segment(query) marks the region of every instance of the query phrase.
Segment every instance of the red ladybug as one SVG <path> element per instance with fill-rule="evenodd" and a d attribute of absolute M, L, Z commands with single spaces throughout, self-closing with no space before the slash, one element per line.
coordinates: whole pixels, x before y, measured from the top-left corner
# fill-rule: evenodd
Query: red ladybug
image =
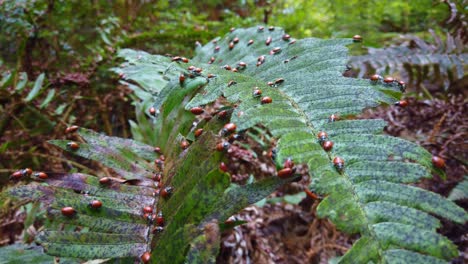
<path fill-rule="evenodd" d="M 329 122 L 336 122 L 334 121 L 338 120 L 338 116 L 334 114 L 332 114 L 329 118 Z"/>
<path fill-rule="evenodd" d="M 202 134 L 204 130 L 200 128 L 200 129 L 195 130 L 194 133 L 194 135 L 197 139 Z"/>
<path fill-rule="evenodd" d="M 294 172 L 294 170 L 293 169 L 288 167 L 289 168 L 280 169 L 282 170 L 278 171 L 277 176 L 280 178 L 288 178 L 292 176 Z"/>
<path fill-rule="evenodd" d="M 217 115 L 218 117 L 218 118 L 222 119 L 226 117 L 227 115 L 227 111 L 225 110 L 220 111 Z"/>
<path fill-rule="evenodd" d="M 233 43 L 236 44 L 239 42 L 239 39 L 240 38 L 236 37 L 233 39 Z"/>
<path fill-rule="evenodd" d="M 376 82 L 380 80 L 381 79 L 383 78 L 379 75 L 377 74 L 375 74 L 371 76 L 370 79 L 371 81 Z"/>
<path fill-rule="evenodd" d="M 319 200 L 320 198 L 320 197 L 306 188 L 304 190 L 308 197 L 312 198 L 314 200 Z"/>
<path fill-rule="evenodd" d="M 48 178 L 48 175 L 46 173 L 42 172 L 37 172 L 39 173 L 34 173 L 34 177 L 44 180 Z"/>
<path fill-rule="evenodd" d="M 111 179 L 107 177 L 102 177 L 104 178 L 99 179 L 99 183 L 103 185 L 108 184 L 111 182 Z"/>
<path fill-rule="evenodd" d="M 336 169 L 341 173 L 343 171 L 344 167 L 344 160 L 339 157 L 335 157 L 333 160 L 333 163 Z"/>
<path fill-rule="evenodd" d="M 362 42 L 362 37 L 360 35 L 357 35 L 353 36 L 353 42 Z"/>
<path fill-rule="evenodd" d="M 229 50 L 232 50 L 234 48 L 234 44 L 235 43 L 231 42 L 229 44 Z"/>
<path fill-rule="evenodd" d="M 208 73 L 207 78 L 213 78 L 217 76 L 213 74 L 209 74 Z"/>
<path fill-rule="evenodd" d="M 185 75 L 184 74 L 180 74 L 179 77 L 179 82 L 181 86 L 184 82 L 185 80 Z"/>
<path fill-rule="evenodd" d="M 151 214 L 153 211 L 153 207 L 149 206 L 145 206 L 143 209 L 143 212 L 149 214 Z"/>
<path fill-rule="evenodd" d="M 271 50 L 269 54 L 272 55 L 273 55 L 277 54 L 281 52 L 281 48 L 279 47 L 275 47 L 275 48 Z"/>
<path fill-rule="evenodd" d="M 327 140 L 328 138 L 328 136 L 326 132 L 322 131 L 320 131 L 317 136 L 319 140 L 320 143 L 321 141 L 321 143 Z"/>
<path fill-rule="evenodd" d="M 10 179 L 15 179 L 15 180 L 19 179 L 24 175 L 23 170 L 20 170 L 16 171 L 12 174 L 10 175 Z"/>
<path fill-rule="evenodd" d="M 68 144 L 67 142 L 67 147 L 72 150 L 78 150 L 79 148 L 79 144 L 75 142 L 69 142 Z"/>
<path fill-rule="evenodd" d="M 248 65 L 246 63 L 241 61 L 241 62 L 238 63 L 238 67 L 240 68 L 244 68 Z"/>
<path fill-rule="evenodd" d="M 262 90 L 258 89 L 255 89 L 253 92 L 253 97 L 260 97 L 262 93 Z"/>
<path fill-rule="evenodd" d="M 228 169 L 227 165 L 223 162 L 221 162 L 219 166 L 219 169 L 223 172 L 227 172 L 228 170 Z"/>
<path fill-rule="evenodd" d="M 164 188 L 160 191 L 160 195 L 164 198 L 168 198 L 173 192 L 173 187 L 166 187 Z"/>
<path fill-rule="evenodd" d="M 75 209 L 71 207 L 65 207 L 61 209 L 61 213 L 65 216 L 70 217 L 74 216 L 76 213 Z"/>
<path fill-rule="evenodd" d="M 236 131 L 237 126 L 233 123 L 229 123 L 225 125 L 224 124 L 223 132 L 224 134 L 228 133 L 232 133 Z"/>
<path fill-rule="evenodd" d="M 152 106 L 149 110 L 150 115 L 155 116 L 156 114 L 156 109 L 153 107 Z"/>
<path fill-rule="evenodd" d="M 432 164 L 436 167 L 442 169 L 444 169 L 446 165 L 445 162 L 445 160 L 437 156 L 433 156 L 432 159 Z"/>
<path fill-rule="evenodd" d="M 233 80 L 232 80 L 228 82 L 227 87 L 229 87 L 233 85 L 237 84 L 237 82 Z"/>
<path fill-rule="evenodd" d="M 161 148 L 159 147 L 155 147 L 154 149 L 154 153 L 155 152 L 159 154 L 161 154 Z"/>
<path fill-rule="evenodd" d="M 89 205 L 90 207 L 94 209 L 98 209 L 102 207 L 102 202 L 98 200 L 94 200 L 90 202 Z"/>
<path fill-rule="evenodd" d="M 333 147 L 333 142 L 331 141 L 327 141 L 323 142 L 322 146 L 325 151 L 330 151 Z"/>
<path fill-rule="evenodd" d="M 409 103 L 405 100 L 401 100 L 397 102 L 396 101 L 395 106 L 406 107 L 408 104 Z"/>
<path fill-rule="evenodd" d="M 268 104 L 272 103 L 272 98 L 267 96 L 263 97 L 262 96 L 261 103 L 262 104 Z"/>
<path fill-rule="evenodd" d="M 283 166 L 283 168 L 291 168 L 291 170 L 294 166 L 294 163 L 292 159 L 291 158 L 287 158 L 284 163 Z"/>
<path fill-rule="evenodd" d="M 74 126 L 67 127 L 65 131 L 66 134 L 72 133 L 76 132 L 79 128 L 79 126 L 73 125 Z"/>
<path fill-rule="evenodd" d="M 189 142 L 185 140 L 181 141 L 180 145 L 183 150 L 184 148 L 184 150 L 188 148 L 189 146 Z"/>
<path fill-rule="evenodd" d="M 141 261 L 146 264 L 147 263 L 150 261 L 151 257 L 151 253 L 149 252 L 145 252 L 141 257 Z"/>
<path fill-rule="evenodd" d="M 388 84 L 393 83 L 394 79 L 395 78 L 389 77 L 385 77 L 383 81 Z"/>
<path fill-rule="evenodd" d="M 162 212 L 159 212 L 156 217 L 156 224 L 159 226 L 164 226 L 164 218 Z"/>
<path fill-rule="evenodd" d="M 284 82 L 284 79 L 283 78 L 280 78 L 276 79 L 274 83 L 277 85 L 278 85 Z"/>
<path fill-rule="evenodd" d="M 198 115 L 199 115 L 203 113 L 204 111 L 205 110 L 201 107 L 194 107 L 189 110 L 193 113 L 191 114 Z"/>
<path fill-rule="evenodd" d="M 216 146 L 216 150 L 219 151 L 226 151 L 230 146 L 229 142 L 224 141 L 219 143 Z"/>

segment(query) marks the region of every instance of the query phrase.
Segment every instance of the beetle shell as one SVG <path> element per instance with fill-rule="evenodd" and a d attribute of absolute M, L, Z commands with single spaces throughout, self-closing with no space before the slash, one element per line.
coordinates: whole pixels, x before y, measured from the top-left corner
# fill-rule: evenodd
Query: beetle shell
<path fill-rule="evenodd" d="M 194 135 L 197 139 L 202 134 L 204 130 L 201 128 L 194 131 Z"/>
<path fill-rule="evenodd" d="M 314 200 L 319 200 L 320 198 L 319 196 L 309 190 L 310 189 L 305 188 L 304 190 L 308 197 L 309 197 Z"/>
<path fill-rule="evenodd" d="M 291 40 L 288 44 L 289 45 L 295 44 L 296 43 L 296 39 Z"/>
<path fill-rule="evenodd" d="M 19 170 L 17 171 L 16 171 L 12 174 L 10 175 L 10 179 L 20 179 L 24 174 L 23 175 L 23 170 Z"/>
<path fill-rule="evenodd" d="M 329 118 L 329 120 L 327 121 L 332 122 L 336 122 L 334 121 L 338 120 L 338 116 L 334 114 L 332 114 Z"/>
<path fill-rule="evenodd" d="M 272 40 L 272 38 L 270 37 L 268 37 L 265 42 L 266 45 L 269 46 Z"/>
<path fill-rule="evenodd" d="M 281 169 L 281 170 L 277 172 L 277 176 L 280 178 L 288 178 L 292 176 L 294 172 L 293 169 L 288 167 L 288 168 Z"/>
<path fill-rule="evenodd" d="M 405 107 L 409 104 L 408 103 L 406 100 L 401 100 L 395 103 L 396 106 Z"/>
<path fill-rule="evenodd" d="M 235 32 L 235 27 L 231 27 L 230 30 L 231 34 L 234 30 Z"/>
<path fill-rule="evenodd" d="M 79 128 L 79 126 L 73 125 L 74 126 L 67 127 L 65 131 L 66 134 L 72 133 L 76 132 Z"/>
<path fill-rule="evenodd" d="M 279 78 L 275 80 L 275 84 L 278 85 L 284 82 L 284 79 L 283 78 Z"/>
<path fill-rule="evenodd" d="M 221 110 L 223 111 L 218 112 L 217 117 L 222 119 L 226 117 L 227 115 L 227 111 L 225 110 Z"/>
<path fill-rule="evenodd" d="M 282 37 L 282 38 L 284 41 L 288 41 L 290 39 L 290 35 L 288 34 L 284 34 Z"/>
<path fill-rule="evenodd" d="M 149 214 L 153 212 L 153 208 L 150 206 L 145 206 L 143 209 L 143 211 L 144 213 L 148 213 Z"/>
<path fill-rule="evenodd" d="M 283 166 L 283 168 L 291 168 L 291 170 L 294 166 L 294 163 L 292 159 L 291 158 L 287 158 L 284 163 Z"/>
<path fill-rule="evenodd" d="M 237 37 L 235 37 L 232 42 L 235 44 L 237 44 L 239 42 L 239 38 Z"/>
<path fill-rule="evenodd" d="M 446 165 L 445 162 L 445 160 L 437 156 L 433 156 L 432 159 L 432 164 L 436 167 L 442 169 L 444 169 Z"/>
<path fill-rule="evenodd" d="M 155 116 L 156 114 L 156 109 L 153 107 L 152 106 L 149 110 L 150 115 Z"/>
<path fill-rule="evenodd" d="M 370 80 L 374 82 L 378 81 L 383 77 L 379 76 L 381 75 L 375 74 L 371 76 L 370 79 Z"/>
<path fill-rule="evenodd" d="M 244 68 L 248 65 L 246 63 L 241 61 L 241 62 L 238 63 L 238 66 L 242 68 Z"/>
<path fill-rule="evenodd" d="M 353 42 L 362 42 L 362 37 L 359 35 L 354 35 L 353 38 Z"/>
<path fill-rule="evenodd" d="M 182 62 L 187 63 L 189 62 L 189 59 L 188 59 L 184 57 L 181 58 Z"/>
<path fill-rule="evenodd" d="M 154 153 L 155 152 L 159 154 L 161 154 L 161 148 L 159 147 L 155 147 L 154 149 Z"/>
<path fill-rule="evenodd" d="M 263 26 L 259 26 L 258 28 L 258 32 L 259 30 L 260 32 L 264 30 L 264 27 Z"/>
<path fill-rule="evenodd" d="M 185 75 L 184 74 L 180 74 L 179 77 L 179 83 L 182 85 L 184 83 L 185 79 Z"/>
<path fill-rule="evenodd" d="M 229 133 L 235 132 L 235 131 L 237 127 L 234 123 L 229 123 L 225 125 L 224 126 L 223 130 L 227 132 L 231 132 Z"/>
<path fill-rule="evenodd" d="M 333 148 L 333 144 L 334 145 L 332 141 L 326 141 L 324 142 L 323 142 L 322 146 L 325 151 L 329 151 Z"/>
<path fill-rule="evenodd" d="M 231 70 L 232 69 L 231 66 L 227 65 L 225 65 L 221 67 L 224 68 L 226 70 Z"/>
<path fill-rule="evenodd" d="M 342 172 L 344 168 L 344 161 L 343 159 L 339 157 L 335 157 L 333 160 L 333 163 L 336 169 L 340 172 Z"/>
<path fill-rule="evenodd" d="M 98 209 L 102 207 L 102 202 L 98 200 L 94 200 L 90 202 L 89 205 L 90 207 L 94 209 Z"/>
<path fill-rule="evenodd" d="M 280 47 L 276 47 L 270 51 L 270 55 L 272 55 L 277 54 L 281 52 L 281 48 Z"/>
<path fill-rule="evenodd" d="M 247 44 L 247 46 L 249 46 L 253 44 L 255 42 L 251 39 L 250 39 Z"/>
<path fill-rule="evenodd" d="M 151 260 L 151 253 L 149 252 L 145 252 L 141 257 L 141 261 L 146 264 L 147 263 Z"/>
<path fill-rule="evenodd" d="M 185 150 L 186 149 L 189 147 L 189 142 L 185 140 L 182 140 L 180 144 L 180 147 Z"/>
<path fill-rule="evenodd" d="M 217 76 L 213 74 L 209 74 L 208 73 L 207 78 L 213 78 Z"/>
<path fill-rule="evenodd" d="M 219 143 L 216 146 L 216 150 L 219 151 L 226 151 L 230 146 L 229 142 L 224 141 Z"/>
<path fill-rule="evenodd" d="M 321 142 L 325 141 L 328 137 L 327 133 L 323 131 L 320 131 L 317 136 L 320 142 Z"/>
<path fill-rule="evenodd" d="M 107 177 L 102 177 L 104 178 L 99 179 L 99 183 L 102 184 L 109 184 L 111 181 L 111 179 Z"/>
<path fill-rule="evenodd" d="M 28 176 L 30 176 L 32 173 L 33 172 L 31 168 L 27 168 L 23 170 L 23 175 Z"/>
<path fill-rule="evenodd" d="M 219 166 L 219 169 L 223 172 L 227 172 L 228 170 L 228 169 L 227 165 L 223 162 L 221 162 Z"/>
<path fill-rule="evenodd" d="M 200 115 L 201 114 L 205 111 L 204 110 L 202 107 L 192 107 L 194 108 L 190 108 L 192 109 L 190 110 L 192 114 L 196 115 Z"/>
<path fill-rule="evenodd" d="M 234 48 L 234 44 L 235 43 L 231 42 L 229 44 L 229 49 L 232 50 Z"/>
<path fill-rule="evenodd" d="M 275 28 L 272 26 L 271 25 L 268 29 L 269 31 L 273 31 Z"/>
<path fill-rule="evenodd" d="M 173 187 L 167 187 L 163 188 L 160 192 L 160 195 L 164 198 L 165 198 L 169 197 L 172 193 L 173 191 Z"/>
<path fill-rule="evenodd" d="M 263 92 L 259 89 L 255 89 L 253 92 L 253 97 L 260 97 L 262 93 Z"/>
<path fill-rule="evenodd" d="M 42 172 L 37 172 L 39 173 L 35 173 L 34 176 L 37 178 L 42 179 L 44 180 L 48 178 L 48 175 L 46 173 Z"/>
<path fill-rule="evenodd" d="M 395 80 L 394 79 L 393 77 L 385 77 L 383 81 L 384 81 L 384 83 L 390 84 L 391 83 Z"/>
<path fill-rule="evenodd" d="M 75 215 L 76 214 L 76 210 L 74 208 L 70 207 L 65 207 L 61 209 L 62 216 L 63 215 L 69 217 L 71 217 Z"/>
<path fill-rule="evenodd" d="M 191 71 L 195 70 L 195 66 L 192 65 L 188 67 L 187 70 Z"/>
<path fill-rule="evenodd" d="M 78 150 L 79 148 L 79 144 L 75 142 L 69 142 L 68 144 L 67 142 L 67 147 L 72 150 Z"/>
<path fill-rule="evenodd" d="M 233 85 L 237 84 L 237 82 L 233 80 L 232 80 L 228 82 L 227 87 L 229 87 Z"/>
<path fill-rule="evenodd" d="M 164 226 L 164 218 L 162 212 L 159 212 L 156 217 L 156 224 L 159 226 Z"/>
<path fill-rule="evenodd" d="M 267 96 L 263 97 L 262 96 L 261 103 L 262 104 L 268 104 L 272 103 L 272 98 Z"/>

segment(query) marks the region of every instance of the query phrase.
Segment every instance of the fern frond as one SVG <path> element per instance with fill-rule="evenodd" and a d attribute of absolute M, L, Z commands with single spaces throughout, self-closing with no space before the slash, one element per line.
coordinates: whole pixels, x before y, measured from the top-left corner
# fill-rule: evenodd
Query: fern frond
<path fill-rule="evenodd" d="M 447 44 L 441 42 L 440 38 L 433 34 L 436 44 L 430 44 L 415 36 L 402 36 L 403 44 L 382 48 L 368 48 L 368 55 L 352 56 L 349 63 L 351 67 L 359 71 L 358 77 L 362 77 L 369 72 L 375 72 L 379 74 L 392 73 L 401 71 L 404 76 L 408 78 L 409 82 L 418 85 L 426 80 L 431 80 L 442 84 L 447 88 L 450 83 L 463 78 L 465 75 L 465 66 L 468 59 L 468 54 L 460 36 L 454 37 L 447 33 Z"/>
<path fill-rule="evenodd" d="M 231 119 L 242 130 L 260 123 L 268 127 L 274 136 L 278 138 L 278 164 L 289 157 L 298 163 L 307 163 L 312 179 L 311 189 L 327 196 L 318 207 L 318 215 L 329 217 L 340 229 L 353 233 L 360 232 L 371 246 L 364 251 L 357 243 L 347 256 L 342 259 L 341 263 L 356 263 L 355 259 L 380 262 L 397 262 L 401 259 L 410 258 L 417 260 L 433 259 L 425 254 L 447 260 L 457 255 L 457 250 L 451 242 L 433 231 L 440 224 L 436 219 L 423 211 L 436 214 L 460 223 L 467 222 L 468 216 L 464 210 L 440 196 L 418 188 L 400 184 L 414 182 L 424 177 L 429 177 L 432 167 L 429 153 L 413 143 L 381 134 L 384 123 L 379 120 L 350 120 L 329 122 L 328 117 L 333 114 L 352 116 L 367 107 L 375 106 L 382 102 L 390 103 L 399 97 L 396 87 L 375 85 L 366 80 L 347 79 L 341 75 L 345 61 L 346 46 L 350 40 L 322 40 L 310 39 L 297 41 L 294 45 L 282 40 L 283 32 L 277 28 L 273 31 L 250 29 L 236 30 L 214 44 L 208 44 L 199 50 L 196 59 L 202 62 L 213 56 L 218 65 L 236 65 L 241 61 L 248 65 L 241 73 L 223 73 L 224 69 L 206 65 L 207 71 L 219 76 L 204 87 L 203 95 L 196 96 L 185 108 L 207 104 L 222 94 L 229 101 L 237 104 Z M 330 153 L 324 152 L 317 139 L 317 133 L 326 130 L 335 145 Z M 253 87 L 258 87 L 274 100 L 271 104 L 261 105 L 258 98 L 252 96 Z M 340 155 L 346 161 L 345 170 L 341 173 L 333 166 L 332 158 Z M 415 252 L 396 257 L 394 247 Z M 230 51 L 228 44 L 236 36 L 241 41 Z M 285 80 L 271 88 L 265 84 L 278 78 Z M 404 219 L 391 217 L 391 212 L 406 212 Z M 281 53 L 269 54 L 273 47 L 281 47 Z M 261 65 L 254 66 L 262 54 L 266 58 Z M 222 55 L 216 55 L 213 45 L 219 45 Z M 418 233 L 411 237 L 405 235 L 410 229 Z M 232 79 L 238 84 L 231 87 L 225 85 Z M 264 40 L 270 37 L 274 40 L 266 47 Z M 250 38 L 255 39 L 256 44 L 246 46 Z M 437 243 L 428 247 L 426 240 Z M 421 226 L 417 219 L 428 224 Z"/>

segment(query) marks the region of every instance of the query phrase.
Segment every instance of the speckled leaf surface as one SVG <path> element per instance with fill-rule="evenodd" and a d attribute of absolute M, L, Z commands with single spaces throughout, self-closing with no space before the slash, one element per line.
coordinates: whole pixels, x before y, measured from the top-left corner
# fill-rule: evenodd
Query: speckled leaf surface
<path fill-rule="evenodd" d="M 42 248 L 37 246 L 21 244 L 12 244 L 14 245 L 5 246 L 1 248 L 0 253 L 0 264 L 23 264 L 27 263 L 42 264 L 49 264 L 54 263 L 54 257 L 49 255 L 44 254 Z M 80 263 L 79 260 L 70 258 L 60 258 L 60 263 L 65 264 L 76 264 Z"/>

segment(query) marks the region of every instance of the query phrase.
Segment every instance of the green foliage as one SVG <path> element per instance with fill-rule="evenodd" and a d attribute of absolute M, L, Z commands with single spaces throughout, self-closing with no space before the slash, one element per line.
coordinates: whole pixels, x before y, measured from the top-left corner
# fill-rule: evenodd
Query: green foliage
<path fill-rule="evenodd" d="M 468 176 L 465 176 L 463 181 L 458 184 L 457 185 L 450 193 L 448 197 L 448 199 L 454 201 L 458 200 L 467 199 L 468 197 Z"/>
<path fill-rule="evenodd" d="M 339 263 L 398 263 L 406 261 L 417 263 L 448 261 L 459 253 L 450 240 L 436 233 L 439 222 L 431 213 L 463 224 L 468 220 L 468 215 L 462 208 L 436 194 L 406 184 L 428 177 L 433 169 L 430 154 L 416 144 L 381 134 L 386 122 L 379 120 L 353 120 L 352 117 L 366 108 L 393 102 L 402 96 L 398 84 L 371 83 L 367 80 L 346 78 L 342 76 L 347 58 L 347 46 L 353 42 L 349 39 L 322 40 L 313 38 L 294 40 L 287 37 L 281 28 L 253 28 L 235 30 L 214 42 L 198 47 L 191 63 L 204 70 L 200 73 L 186 69 L 186 65 L 167 57 L 126 50 L 119 52 L 126 60 L 117 71 L 144 102 L 153 101 L 153 107 L 159 111 L 145 130 L 133 129 L 143 138 L 146 133 L 155 133 L 151 141 L 164 152 L 164 162 L 151 165 L 156 156 L 151 147 L 131 140 L 102 136 L 85 129 L 78 130 L 83 140 L 78 149 L 69 148 L 68 141 L 52 141 L 55 145 L 84 157 L 100 161 L 126 180 L 102 186 L 94 176 L 82 174 L 50 174 L 45 184 L 22 186 L 5 190 L 0 198 L 2 202 L 11 197 L 21 204 L 30 200 L 40 200 L 48 204 L 48 212 L 54 220 L 37 238 L 49 254 L 82 258 L 139 257 L 146 251 L 152 251 L 153 262 L 170 263 L 213 263 L 219 246 L 219 225 L 235 212 L 264 198 L 279 186 L 294 179 L 294 173 L 287 178 L 270 177 L 250 182 L 242 186 L 230 183 L 228 175 L 217 168 L 224 156 L 214 148 L 226 132 L 220 131 L 225 121 L 215 118 L 194 123 L 193 114 L 187 111 L 193 107 L 210 105 L 221 98 L 231 114 L 230 122 L 235 123 L 238 131 L 244 131 L 262 123 L 278 141 L 275 161 L 279 168 L 286 158 L 292 158 L 296 164 L 306 164 L 312 179 L 309 189 L 325 196 L 318 208 L 318 216 L 330 218 L 340 229 L 350 233 L 359 233 L 361 237 Z M 142 209 L 145 205 L 154 205 L 153 213 L 164 212 L 165 224 L 163 233 L 152 233 L 153 223 L 143 216 Z M 319 131 L 326 131 L 335 145 L 330 152 L 325 152 L 317 138 Z M 78 213 L 72 217 L 62 216 L 58 210 L 65 206 L 73 206 Z M 153 196 L 155 183 L 160 187 L 160 193 L 170 186 L 175 189 L 172 195 Z M 273 102 L 264 104 L 252 92 L 260 88 Z M 87 205 L 93 199 L 102 200 L 103 206 L 99 211 Z M 345 161 L 343 170 L 338 170 L 333 161 L 338 155 Z M 189 139 L 196 128 L 203 128 L 205 132 L 195 140 Z M 157 184 L 152 178 L 156 173 L 162 173 L 162 180 Z M 179 144 L 187 140 L 190 145 L 185 151 Z M 228 47 L 236 37 L 240 40 L 232 48 Z M 81 232 L 71 229 L 76 226 L 84 226 Z M 330 115 L 337 115 L 337 121 L 330 121 Z M 180 82 L 179 74 L 185 75 L 185 81 Z M 238 70 L 234 73 L 222 64 Z M 59 223 L 66 223 L 64 231 Z M 215 74 L 209 79 L 206 74 Z M 265 41 L 271 37 L 271 44 Z"/>

